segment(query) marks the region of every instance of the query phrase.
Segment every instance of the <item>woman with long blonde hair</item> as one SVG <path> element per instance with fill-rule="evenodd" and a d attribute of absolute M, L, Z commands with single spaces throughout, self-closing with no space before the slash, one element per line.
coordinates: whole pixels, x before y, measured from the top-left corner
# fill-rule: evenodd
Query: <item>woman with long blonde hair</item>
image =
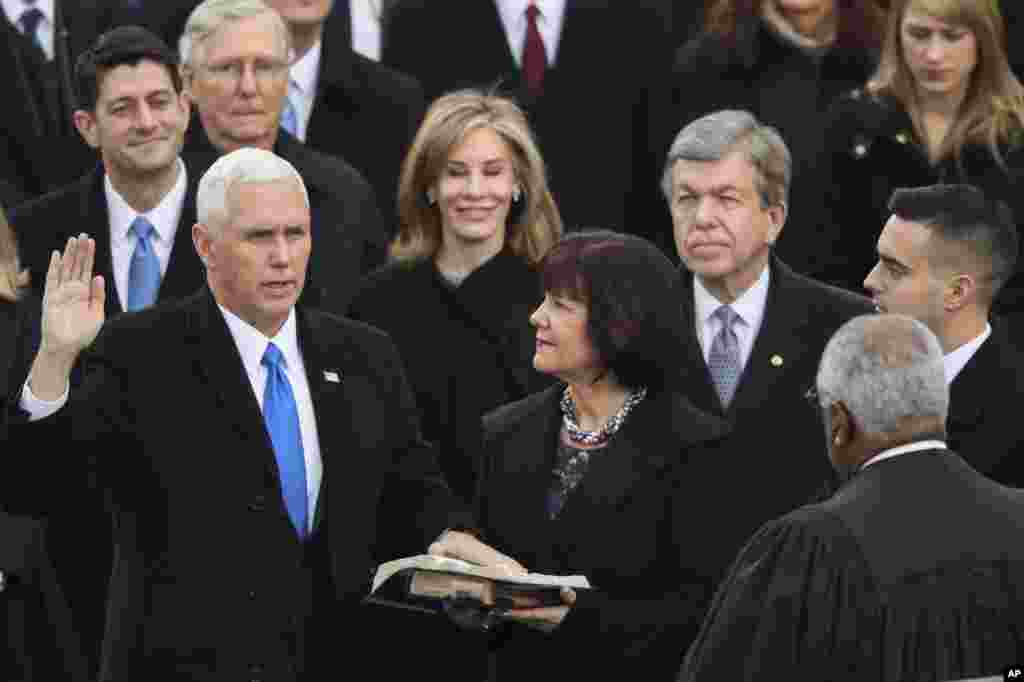
<path fill-rule="evenodd" d="M 398 200 L 401 227 L 390 247 L 391 263 L 366 278 L 350 309 L 351 315 L 387 331 L 398 346 L 421 413 L 424 436 L 438 444 L 442 467 L 453 489 L 467 499 L 472 498 L 476 469 L 473 459 L 483 412 L 524 396 L 548 382 L 531 367 L 534 342 L 528 317 L 543 296 L 536 266 L 562 233 L 561 217 L 548 188 L 545 165 L 523 112 L 512 100 L 468 89 L 444 95 L 432 104 L 403 164 Z"/>
<path fill-rule="evenodd" d="M 838 231 L 836 269 L 831 273 L 838 283 L 857 289 L 875 262 L 875 244 L 888 214 L 887 204 L 893 189 L 942 183 L 969 183 L 979 186 L 990 196 L 1008 201 L 1019 217 L 1024 215 L 1024 88 L 1011 70 L 1006 57 L 1006 28 L 996 0 L 897 0 L 892 3 L 879 68 L 865 86 L 839 99 L 831 109 L 826 137 L 827 160 L 832 170 L 828 201 L 832 223 Z M 1004 289 L 996 305 L 1004 311 L 1024 307 L 1024 289 L 1016 276 Z"/>

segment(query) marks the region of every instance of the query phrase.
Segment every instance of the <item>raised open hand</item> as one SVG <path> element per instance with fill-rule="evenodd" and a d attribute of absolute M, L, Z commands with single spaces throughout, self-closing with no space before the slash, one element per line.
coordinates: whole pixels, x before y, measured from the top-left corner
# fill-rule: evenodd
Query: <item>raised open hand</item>
<path fill-rule="evenodd" d="M 102 276 L 92 277 L 95 249 L 95 241 L 84 234 L 69 239 L 63 255 L 56 251 L 52 253 L 46 279 L 42 310 L 40 354 L 72 360 L 95 339 L 104 321 L 104 282 Z"/>

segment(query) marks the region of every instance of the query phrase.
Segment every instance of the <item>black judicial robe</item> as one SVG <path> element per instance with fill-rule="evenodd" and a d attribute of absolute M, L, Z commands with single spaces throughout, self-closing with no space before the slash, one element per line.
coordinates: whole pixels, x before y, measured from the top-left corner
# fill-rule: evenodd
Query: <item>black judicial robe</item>
<path fill-rule="evenodd" d="M 1019 664 L 1024 640 L 1024 492 L 1006 487 L 982 476 L 957 455 L 946 449 L 903 454 L 868 466 L 827 502 L 802 508 L 763 527 L 745 546 L 718 592 L 680 673 L 679 681 L 730 680 L 870 680 L 880 682 L 947 680 L 1000 674 L 1005 667 Z"/>

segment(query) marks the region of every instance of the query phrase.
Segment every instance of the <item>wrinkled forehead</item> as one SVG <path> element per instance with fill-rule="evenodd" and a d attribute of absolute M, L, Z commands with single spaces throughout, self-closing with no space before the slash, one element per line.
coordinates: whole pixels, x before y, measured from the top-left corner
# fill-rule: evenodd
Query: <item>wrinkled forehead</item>
<path fill-rule="evenodd" d="M 262 13 L 240 18 L 225 19 L 196 45 L 199 58 L 204 62 L 212 60 L 225 61 L 248 58 L 266 58 L 287 59 L 289 50 L 287 36 L 283 29 L 279 18 L 272 9 Z"/>

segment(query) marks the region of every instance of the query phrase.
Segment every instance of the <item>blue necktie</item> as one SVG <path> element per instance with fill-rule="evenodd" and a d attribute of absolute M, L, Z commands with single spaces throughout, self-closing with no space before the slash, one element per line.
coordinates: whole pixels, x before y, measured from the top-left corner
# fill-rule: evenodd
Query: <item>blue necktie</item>
<path fill-rule="evenodd" d="M 714 312 L 714 316 L 722 322 L 722 327 L 716 335 L 713 340 L 708 360 L 709 369 L 723 407 L 728 407 L 732 399 L 741 374 L 741 364 L 739 343 L 737 335 L 734 329 L 734 324 L 740 319 L 738 314 L 728 305 L 723 305 Z"/>
<path fill-rule="evenodd" d="M 264 392 L 263 409 L 264 420 L 273 445 L 281 482 L 283 499 L 290 518 L 301 539 L 307 536 L 308 502 L 305 463 L 297 409 L 291 386 L 284 369 L 284 358 L 281 352 L 273 343 L 269 343 L 263 356 L 262 363 L 268 370 L 267 380 Z"/>
<path fill-rule="evenodd" d="M 290 96 L 286 95 L 284 107 L 282 111 L 280 122 L 281 127 L 293 136 L 297 136 L 297 126 L 298 128 L 297 114 Z"/>
<path fill-rule="evenodd" d="M 155 231 L 153 226 L 144 216 L 138 216 L 133 222 L 130 229 L 137 236 L 137 243 L 130 263 L 128 285 L 127 307 L 128 311 L 134 311 L 151 305 L 155 302 L 160 285 L 161 277 L 159 262 L 150 241 L 150 235 Z"/>

